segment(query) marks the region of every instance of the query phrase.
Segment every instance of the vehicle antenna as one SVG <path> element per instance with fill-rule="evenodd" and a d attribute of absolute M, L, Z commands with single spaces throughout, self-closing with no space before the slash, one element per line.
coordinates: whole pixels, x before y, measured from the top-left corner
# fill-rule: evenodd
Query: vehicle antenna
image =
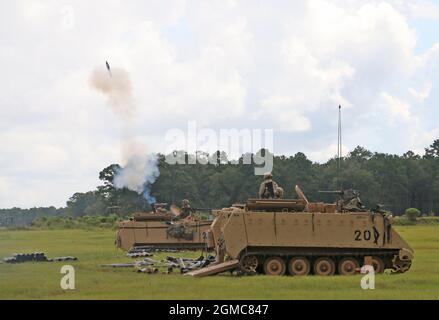
<path fill-rule="evenodd" d="M 338 189 L 342 191 L 341 172 L 342 150 L 342 136 L 341 117 L 341 105 L 339 105 L 338 120 L 338 137 L 337 156 L 338 160 L 337 167 L 337 181 Z"/>

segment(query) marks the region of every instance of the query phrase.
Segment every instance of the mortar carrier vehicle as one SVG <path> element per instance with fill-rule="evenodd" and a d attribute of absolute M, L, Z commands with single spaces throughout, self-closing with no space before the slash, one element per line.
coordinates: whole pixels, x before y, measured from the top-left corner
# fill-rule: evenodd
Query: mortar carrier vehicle
<path fill-rule="evenodd" d="M 205 248 L 205 243 L 204 234 L 210 227 L 212 220 L 202 220 L 195 217 L 195 215 L 191 215 L 185 219 L 178 219 L 179 213 L 176 213 L 179 209 L 172 205 L 170 210 L 165 210 L 166 204 L 160 203 L 154 205 L 154 212 L 147 212 L 135 213 L 132 219 L 123 221 L 117 223 L 116 246 L 126 251 L 138 251 L 154 249 L 171 250 L 195 250 Z"/>
<path fill-rule="evenodd" d="M 237 270 L 244 273 L 261 273 L 269 275 L 282 275 L 286 274 L 304 276 L 309 274 L 324 275 L 332 275 L 336 274 L 347 275 L 358 273 L 363 264 L 372 265 L 377 273 L 383 273 L 387 268 L 399 273 L 409 271 L 414 254 L 413 250 L 392 226 L 392 217 L 379 210 L 374 212 L 366 210 L 362 206 L 357 193 L 352 190 L 340 191 L 340 200 L 336 203 L 310 203 L 297 185 L 298 199 L 250 199 L 244 204 L 214 211 L 215 218 L 206 236 L 208 245 L 216 251 L 216 264 L 188 273 L 193 276 L 202 276 L 211 275 L 231 270 Z"/>

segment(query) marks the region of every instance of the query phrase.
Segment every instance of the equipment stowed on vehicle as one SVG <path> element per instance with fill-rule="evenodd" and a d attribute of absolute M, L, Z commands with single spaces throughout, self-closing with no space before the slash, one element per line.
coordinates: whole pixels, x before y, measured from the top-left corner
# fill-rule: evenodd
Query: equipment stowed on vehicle
<path fill-rule="evenodd" d="M 210 227 L 212 220 L 204 220 L 198 219 L 194 214 L 185 219 L 178 219 L 178 208 L 172 205 L 170 210 L 166 209 L 167 204 L 162 203 L 154 204 L 154 212 L 149 212 L 135 213 L 132 219 L 117 223 L 118 230 L 116 236 L 116 246 L 126 251 L 131 250 L 134 252 L 140 251 L 136 249 L 145 249 L 146 251 L 157 250 L 177 250 L 181 249 L 194 250 L 205 248 L 204 234 Z M 207 211 L 207 209 L 200 210 L 198 211 Z M 197 212 L 197 209 L 192 210 Z"/>
<path fill-rule="evenodd" d="M 318 275 L 349 275 L 357 273 L 366 260 L 370 260 L 377 274 L 389 269 L 401 273 L 409 270 L 414 256 L 413 250 L 392 226 L 392 217 L 380 211 L 370 211 L 363 208 L 357 192 L 349 191 L 338 192 L 342 198 L 336 203 L 309 202 L 298 186 L 296 186 L 297 199 L 249 199 L 244 205 L 235 205 L 229 208 L 214 211 L 215 219 L 207 235 L 208 246 L 216 251 L 216 264 L 188 273 L 193 276 L 205 276 L 233 270 L 248 274 L 261 273 L 269 275 L 307 275 L 311 273 Z"/>

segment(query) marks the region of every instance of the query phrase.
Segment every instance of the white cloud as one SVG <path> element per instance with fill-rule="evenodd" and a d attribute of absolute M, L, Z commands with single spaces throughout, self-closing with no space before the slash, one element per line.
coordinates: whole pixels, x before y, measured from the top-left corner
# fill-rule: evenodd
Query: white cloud
<path fill-rule="evenodd" d="M 272 96 L 260 102 L 264 110 L 260 112 L 262 113 L 255 115 L 258 117 L 270 118 L 271 122 L 277 123 L 275 129 L 288 132 L 295 132 L 306 131 L 311 128 L 311 124 L 308 118 L 301 114 L 300 109 L 298 109 L 292 97 L 276 96 Z"/>
<path fill-rule="evenodd" d="M 185 1 L 132 1 L 128 3 L 110 0 L 103 2 L 74 1 L 66 12 L 64 4 L 54 1 L 21 1 L 0 3 L 0 66 L 2 70 L 0 104 L 0 185 L 7 186 L 8 194 L 0 196 L 0 206 L 62 205 L 74 191 L 88 190 L 98 184 L 97 172 L 105 166 L 122 160 L 120 155 L 121 125 L 105 104 L 105 98 L 90 88 L 89 79 L 92 70 L 107 60 L 115 67 L 129 70 L 138 114 L 132 125 L 132 133 L 155 151 L 165 150 L 164 138 L 167 130 L 176 127 L 185 129 L 189 120 L 213 128 L 275 128 L 275 148 L 278 153 L 304 151 L 314 160 L 322 161 L 332 156 L 333 143 L 336 139 L 336 106 L 342 103 L 346 150 L 359 144 L 374 150 L 401 153 L 409 149 L 421 150 L 437 136 L 438 96 L 433 89 L 439 80 L 439 43 L 420 55 L 413 53 L 417 44 L 416 31 L 410 22 L 414 19 L 437 19 L 437 6 L 428 1 L 357 1 L 319 0 L 303 2 L 279 1 L 275 6 L 268 2 L 222 1 L 195 2 Z M 74 24 L 66 28 L 66 13 L 72 13 Z M 412 125 L 409 131 L 404 129 L 409 121 Z"/>
<path fill-rule="evenodd" d="M 408 1 L 400 0 L 396 0 L 391 3 L 394 5 L 411 19 L 439 19 L 439 5 L 433 2 L 424 0 L 412 0 Z"/>
<path fill-rule="evenodd" d="M 410 106 L 408 104 L 401 100 L 393 96 L 392 96 L 385 92 L 384 91 L 381 95 L 381 96 L 383 100 L 385 108 L 386 108 L 390 115 L 391 120 L 400 119 L 406 120 L 410 120 L 411 116 L 410 110 Z"/>
<path fill-rule="evenodd" d="M 427 99 L 430 94 L 430 92 L 432 88 L 432 83 L 427 83 L 418 90 L 411 88 L 408 89 L 411 96 L 419 102 L 421 103 L 426 99 Z"/>
<path fill-rule="evenodd" d="M 8 185 L 6 178 L 2 177 L 0 177 L 0 194 L 5 194 L 9 188 Z"/>
<path fill-rule="evenodd" d="M 337 152 L 338 148 L 336 143 L 334 144 L 335 143 L 328 145 L 318 150 L 314 149 L 310 149 L 304 150 L 304 151 L 307 156 L 308 157 L 314 161 L 319 162 L 324 162 L 331 158 L 333 158 L 337 157 Z M 346 145 L 342 144 L 342 157 L 346 157 L 348 153 L 353 149 L 351 148 L 350 148 Z"/>

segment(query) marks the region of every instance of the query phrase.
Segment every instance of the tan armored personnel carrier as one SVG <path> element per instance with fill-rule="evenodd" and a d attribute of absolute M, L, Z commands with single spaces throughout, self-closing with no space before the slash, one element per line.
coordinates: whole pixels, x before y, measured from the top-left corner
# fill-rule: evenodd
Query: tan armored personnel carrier
<path fill-rule="evenodd" d="M 204 276 L 235 269 L 248 273 L 263 273 L 269 275 L 307 275 L 312 273 L 318 275 L 348 275 L 357 273 L 364 264 L 371 264 L 378 274 L 389 268 L 396 272 L 409 271 L 413 257 L 413 251 L 392 226 L 392 217 L 380 212 L 367 211 L 362 207 L 357 194 L 350 190 L 341 192 L 341 200 L 337 203 L 310 203 L 300 189 L 296 185 L 297 199 L 249 199 L 246 204 L 234 206 L 213 212 L 216 217 L 207 235 L 208 246 L 216 251 L 216 264 L 190 273 L 194 276 Z"/>
<path fill-rule="evenodd" d="M 204 234 L 210 227 L 212 220 L 203 220 L 197 219 L 196 215 L 190 215 L 184 219 L 178 218 L 178 214 L 175 213 L 176 208 L 171 206 L 171 211 L 165 209 L 165 204 L 155 204 L 153 212 L 143 213 L 135 213 L 132 219 L 123 221 L 117 223 L 118 230 L 116 234 L 116 246 L 124 250 L 141 249 L 196 249 L 205 248 Z"/>

